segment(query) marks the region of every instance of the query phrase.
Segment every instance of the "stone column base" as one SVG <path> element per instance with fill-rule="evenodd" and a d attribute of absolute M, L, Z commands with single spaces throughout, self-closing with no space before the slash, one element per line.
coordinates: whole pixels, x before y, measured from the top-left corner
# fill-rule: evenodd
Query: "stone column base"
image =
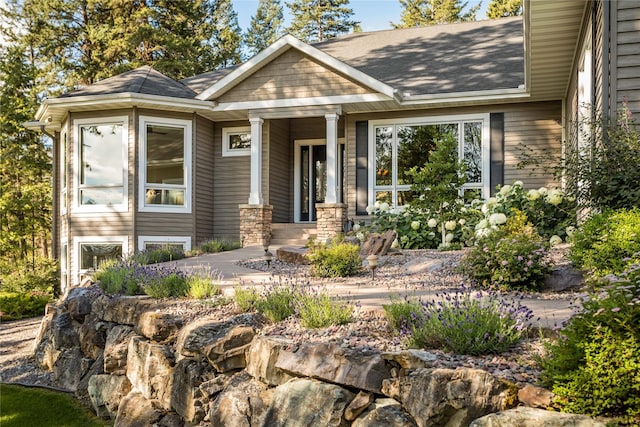
<path fill-rule="evenodd" d="M 340 203 L 320 203 L 316 204 L 317 220 L 317 237 L 319 241 L 324 242 L 333 237 L 343 232 L 343 226 L 347 213 L 347 205 Z"/>
<path fill-rule="evenodd" d="M 271 230 L 273 205 L 265 205 L 239 204 L 240 216 L 240 239 L 243 247 L 257 245 L 262 246 L 269 245 L 271 238 Z"/>

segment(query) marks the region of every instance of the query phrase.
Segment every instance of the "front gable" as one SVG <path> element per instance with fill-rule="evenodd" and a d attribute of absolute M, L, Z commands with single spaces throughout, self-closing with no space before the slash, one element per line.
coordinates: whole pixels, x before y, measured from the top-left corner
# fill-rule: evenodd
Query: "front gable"
<path fill-rule="evenodd" d="M 342 73 L 337 72 L 314 58 L 294 48 L 290 48 L 216 99 L 217 103 L 224 103 L 262 101 L 299 98 L 358 95 L 378 93 L 376 91 Z"/>

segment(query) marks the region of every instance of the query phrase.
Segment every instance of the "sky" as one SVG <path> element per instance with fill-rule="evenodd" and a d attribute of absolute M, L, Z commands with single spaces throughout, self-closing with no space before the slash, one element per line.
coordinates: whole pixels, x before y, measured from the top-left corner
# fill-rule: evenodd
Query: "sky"
<path fill-rule="evenodd" d="M 362 31 L 370 31 L 390 29 L 391 25 L 390 22 L 398 23 L 400 19 L 401 8 L 399 0 L 350 0 L 349 6 L 354 10 L 354 19 L 361 22 Z M 234 8 L 238 15 L 238 20 L 240 27 L 245 31 L 248 27 L 250 22 L 251 16 L 255 14 L 259 0 L 232 0 Z M 481 8 L 477 15 L 478 19 L 486 19 L 486 5 L 490 0 L 484 0 Z M 285 25 L 289 24 L 289 18 L 287 15 L 288 9 L 285 4 L 285 0 L 281 0 L 285 14 Z M 468 4 L 475 4 L 476 0 L 471 0 Z"/>

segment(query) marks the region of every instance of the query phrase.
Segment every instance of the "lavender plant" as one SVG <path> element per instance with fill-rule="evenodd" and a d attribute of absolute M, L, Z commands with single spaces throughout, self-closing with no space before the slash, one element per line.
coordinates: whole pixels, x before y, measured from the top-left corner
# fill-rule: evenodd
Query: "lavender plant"
<path fill-rule="evenodd" d="M 388 316 L 392 313 L 402 313 L 403 319 L 389 319 L 392 325 L 401 325 L 397 331 L 404 337 L 407 346 L 415 348 L 441 348 L 448 351 L 460 354 L 477 355 L 504 352 L 516 344 L 526 336 L 528 325 L 533 316 L 532 311 L 517 300 L 508 298 L 494 291 L 484 292 L 464 288 L 459 292 L 437 294 L 432 300 L 420 301 L 420 310 L 411 311 L 407 319 L 405 308 L 396 305 L 409 305 L 416 308 L 415 301 L 392 301 L 389 308 L 385 307 Z"/>

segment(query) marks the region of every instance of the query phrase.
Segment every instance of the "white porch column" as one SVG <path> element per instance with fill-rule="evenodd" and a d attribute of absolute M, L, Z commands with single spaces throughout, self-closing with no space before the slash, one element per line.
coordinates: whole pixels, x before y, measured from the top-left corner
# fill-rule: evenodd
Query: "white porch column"
<path fill-rule="evenodd" d="M 259 117 L 253 117 L 249 119 L 251 126 L 251 140 L 250 163 L 250 193 L 248 201 L 249 205 L 263 205 L 262 186 L 262 127 L 264 120 Z"/>
<path fill-rule="evenodd" d="M 338 123 L 339 115 L 335 113 L 325 114 L 326 124 L 326 158 L 327 170 L 326 174 L 327 178 L 326 187 L 325 204 L 333 204 L 338 203 L 337 189 L 338 185 L 337 178 L 338 180 L 338 129 L 337 125 Z"/>

